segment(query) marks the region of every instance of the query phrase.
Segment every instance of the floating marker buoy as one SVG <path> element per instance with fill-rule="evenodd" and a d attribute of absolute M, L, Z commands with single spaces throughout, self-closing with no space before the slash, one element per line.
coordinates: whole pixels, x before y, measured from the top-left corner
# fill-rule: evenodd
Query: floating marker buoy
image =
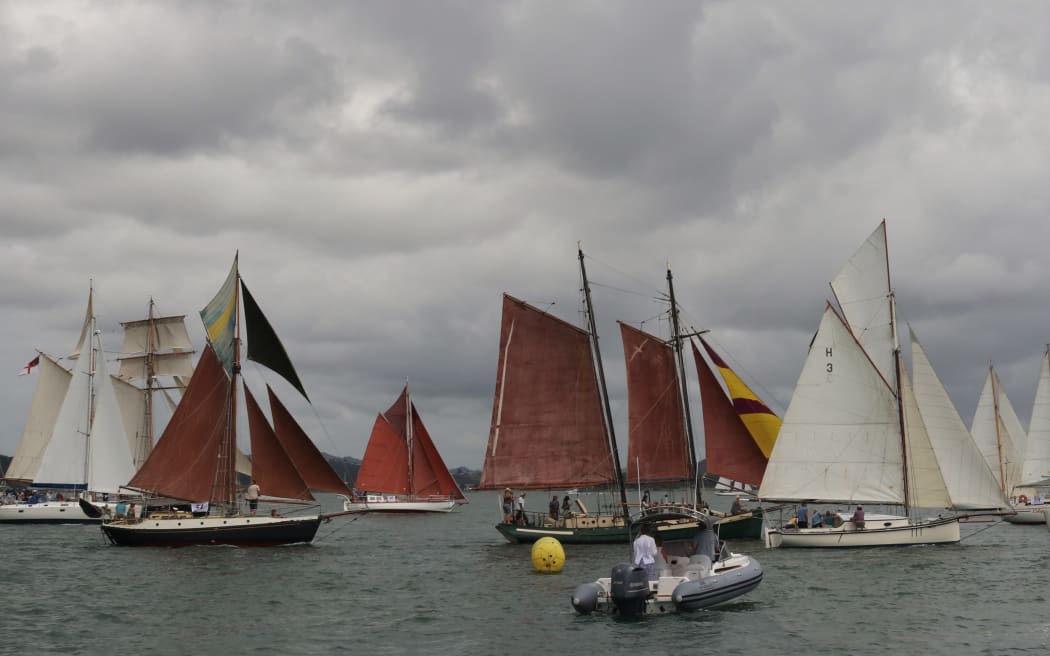
<path fill-rule="evenodd" d="M 534 570 L 541 573 L 560 573 L 565 561 L 565 554 L 561 543 L 553 537 L 543 537 L 534 543 L 531 550 L 531 558 Z"/>

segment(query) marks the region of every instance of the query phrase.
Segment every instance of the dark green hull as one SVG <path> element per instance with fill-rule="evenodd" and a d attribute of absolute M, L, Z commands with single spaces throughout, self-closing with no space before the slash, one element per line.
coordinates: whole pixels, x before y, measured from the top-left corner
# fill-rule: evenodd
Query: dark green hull
<path fill-rule="evenodd" d="M 721 540 L 753 539 L 763 539 L 763 520 L 761 512 L 743 515 L 723 518 L 716 523 L 715 528 Z"/>
<path fill-rule="evenodd" d="M 500 523 L 496 525 L 497 530 L 511 543 L 533 543 L 544 537 L 553 537 L 563 544 L 630 544 L 632 537 L 630 525 L 605 527 L 563 528 L 554 527 L 526 526 Z M 683 539 L 693 534 L 698 526 L 695 522 L 678 524 L 656 524 L 654 534 L 666 539 Z"/>

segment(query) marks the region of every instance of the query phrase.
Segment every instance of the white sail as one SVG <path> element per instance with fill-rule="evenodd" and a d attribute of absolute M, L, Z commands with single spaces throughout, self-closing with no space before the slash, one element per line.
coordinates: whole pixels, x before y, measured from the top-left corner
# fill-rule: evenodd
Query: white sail
<path fill-rule="evenodd" d="M 938 463 L 954 507 L 960 509 L 1008 508 L 1009 504 L 998 484 L 997 480 L 964 423 L 933 368 L 913 329 L 911 335 L 913 379 L 912 386 L 925 427 L 937 457 Z"/>
<path fill-rule="evenodd" d="M 900 504 L 904 502 L 902 448 L 899 414 L 896 397 L 836 312 L 828 305 L 809 352 L 761 483 L 759 494 L 762 498 L 786 500 L 818 499 L 828 501 Z"/>
<path fill-rule="evenodd" d="M 172 376 L 189 377 L 193 370 L 192 354 L 193 348 L 185 325 L 184 316 L 169 316 L 122 323 L 125 331 L 120 360 L 120 377 L 126 380 L 143 380 L 146 376 L 147 357 L 152 356 L 155 376 Z"/>
<path fill-rule="evenodd" d="M 1043 354 L 1040 378 L 1038 383 L 1027 437 L 1024 461 L 1021 478 L 1021 485 L 1030 485 L 1050 478 L 1050 348 Z"/>
<path fill-rule="evenodd" d="M 85 343 L 89 343 L 88 339 L 90 334 L 92 319 L 94 317 L 93 308 L 93 290 L 89 292 L 89 299 L 82 327 L 76 347 L 70 354 L 65 357 L 69 360 L 74 360 L 78 359 L 83 350 Z"/>
<path fill-rule="evenodd" d="M 894 351 L 895 347 L 890 300 L 890 286 L 885 222 L 882 222 L 848 261 L 831 282 L 831 286 L 848 326 L 889 385 L 893 385 L 895 380 Z"/>
<path fill-rule="evenodd" d="M 927 429 L 920 411 L 912 385 L 902 368 L 900 389 L 905 422 L 907 453 L 907 478 L 909 486 L 909 505 L 913 507 L 946 509 L 953 505 L 942 474 Z"/>
<path fill-rule="evenodd" d="M 998 387 L 999 393 L 999 406 L 1000 418 L 1012 449 L 1007 456 L 1006 468 L 1008 479 L 1007 494 L 1013 496 L 1015 487 L 1021 485 L 1027 439 L 1027 435 L 1008 397 L 1005 387 L 999 380 Z"/>
<path fill-rule="evenodd" d="M 89 490 L 99 492 L 118 493 L 121 487 L 131 479 L 135 472 L 131 450 L 115 395 L 111 378 L 108 374 L 100 338 L 97 334 L 98 348 L 95 359 L 96 367 L 95 377 L 96 387 L 94 414 L 88 445 L 88 475 L 87 486 Z"/>
<path fill-rule="evenodd" d="M 68 391 L 72 375 L 47 354 L 41 354 L 38 368 L 36 385 L 20 441 L 6 473 L 7 479 L 31 481 L 35 479 L 45 451 L 54 431 L 59 409 Z"/>
<path fill-rule="evenodd" d="M 993 368 L 989 366 L 989 372 L 979 400 L 971 427 L 972 436 L 1003 492 L 1009 495 L 1019 480 L 1021 471 L 1021 453 L 1016 447 L 1014 439 L 1020 429 L 1020 424 L 1006 396 L 998 377 Z"/>
<path fill-rule="evenodd" d="M 39 485 L 48 485 L 66 487 L 84 486 L 86 482 L 85 462 L 86 458 L 86 441 L 89 431 L 89 420 L 91 388 L 91 357 L 85 352 L 74 361 L 72 376 L 66 396 L 58 412 L 52 437 L 45 450 L 34 482 Z"/>
<path fill-rule="evenodd" d="M 144 390 L 118 377 L 110 375 L 110 379 L 120 413 L 123 427 L 136 468 L 140 466 L 148 456 L 152 448 L 152 443 L 148 443 L 150 438 L 145 428 L 145 395 Z"/>

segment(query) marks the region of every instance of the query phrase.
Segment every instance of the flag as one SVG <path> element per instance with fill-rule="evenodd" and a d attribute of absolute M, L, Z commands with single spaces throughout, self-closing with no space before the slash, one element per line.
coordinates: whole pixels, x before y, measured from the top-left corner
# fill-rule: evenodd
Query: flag
<path fill-rule="evenodd" d="M 30 374 L 33 368 L 39 365 L 39 359 L 40 361 L 39 355 L 31 360 L 19 373 L 19 375 L 26 375 Z"/>

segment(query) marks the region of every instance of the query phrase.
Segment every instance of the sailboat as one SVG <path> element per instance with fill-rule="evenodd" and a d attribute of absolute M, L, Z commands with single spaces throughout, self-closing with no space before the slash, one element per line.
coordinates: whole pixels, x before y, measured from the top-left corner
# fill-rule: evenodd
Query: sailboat
<path fill-rule="evenodd" d="M 200 516 L 175 509 L 152 509 L 139 520 L 103 522 L 102 531 L 113 544 L 128 546 L 180 546 L 193 544 L 255 546 L 311 542 L 321 522 L 329 516 L 316 511 L 298 515 L 280 516 L 275 509 L 269 517 L 240 512 L 236 471 L 236 425 L 241 367 L 241 314 L 242 300 L 247 341 L 246 357 L 282 376 L 309 401 L 303 386 L 281 342 L 241 278 L 236 256 L 231 271 L 220 290 L 201 313 L 209 338 L 181 400 L 151 454 L 125 487 L 146 494 L 197 504 L 207 504 L 207 515 Z M 268 421 L 246 384 L 243 391 L 251 438 L 254 478 L 266 497 L 301 503 L 316 502 L 311 490 L 349 495 L 349 490 L 271 389 L 267 389 L 273 424 Z"/>
<path fill-rule="evenodd" d="M 905 507 L 904 516 L 867 513 L 863 525 L 833 512 L 831 525 L 818 528 L 766 526 L 766 547 L 847 547 L 950 543 L 961 540 L 958 516 L 919 517 L 920 509 L 944 509 L 953 506 L 909 381 L 901 363 L 894 296 L 890 283 L 885 221 L 883 221 L 831 282 L 842 316 L 828 303 L 806 359 L 759 489 L 763 501 L 896 505 Z"/>
<path fill-rule="evenodd" d="M 111 379 L 107 372 L 100 332 L 96 328 L 91 288 L 85 317 L 77 347 L 67 358 L 73 361 L 73 372 L 66 371 L 55 358 L 41 353 L 38 381 L 21 441 L 6 475 L 7 479 L 32 484 L 33 488 L 72 491 L 82 494 L 117 494 L 121 485 L 135 472 L 128 440 L 125 434 Z M 97 523 L 102 511 L 86 499 L 70 500 L 7 504 L 0 506 L 0 523 Z"/>
<path fill-rule="evenodd" d="M 385 412 L 377 416 L 354 487 L 355 495 L 344 502 L 344 510 L 350 512 L 449 512 L 467 500 L 439 454 L 411 399 L 407 384 L 396 402 Z"/>
<path fill-rule="evenodd" d="M 1003 516 L 1004 521 L 1017 524 L 1046 524 L 1046 511 L 1050 511 L 1050 503 L 1047 498 L 1050 490 L 1050 429 L 1050 345 L 1043 353 L 1040 374 L 1025 444 L 1018 482 L 1010 492 L 1010 496 L 1014 501 L 1013 508 L 1017 514 Z"/>

